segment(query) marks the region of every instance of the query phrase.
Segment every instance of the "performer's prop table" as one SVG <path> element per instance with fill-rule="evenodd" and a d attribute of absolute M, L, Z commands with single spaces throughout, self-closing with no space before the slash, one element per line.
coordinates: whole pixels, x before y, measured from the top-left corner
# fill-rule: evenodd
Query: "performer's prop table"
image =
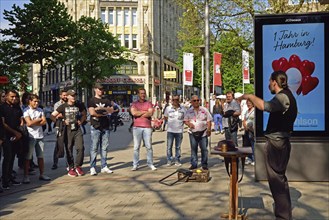
<path fill-rule="evenodd" d="M 230 178 L 230 182 L 229 203 L 229 212 L 228 214 L 224 214 L 221 216 L 222 218 L 237 219 L 245 219 L 245 215 L 243 214 L 239 214 L 238 211 L 238 183 L 242 181 L 245 161 L 245 157 L 253 153 L 251 147 L 243 147 L 241 148 L 235 148 L 235 151 L 228 151 L 224 152 L 216 149 L 211 151 L 211 154 L 215 154 L 224 157 L 225 164 L 227 172 Z M 238 179 L 238 164 L 240 160 L 242 168 L 242 173 L 240 179 Z"/>

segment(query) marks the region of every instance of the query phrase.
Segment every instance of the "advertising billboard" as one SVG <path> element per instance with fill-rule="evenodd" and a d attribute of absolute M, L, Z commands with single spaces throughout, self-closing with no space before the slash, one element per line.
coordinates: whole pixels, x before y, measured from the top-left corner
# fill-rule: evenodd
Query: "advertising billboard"
<path fill-rule="evenodd" d="M 270 76 L 273 71 L 281 70 L 287 73 L 289 87 L 296 99 L 298 107 L 298 114 L 294 126 L 294 136 L 328 136 L 329 114 L 329 89 L 329 68 L 328 37 L 329 13 L 310 13 L 308 14 L 272 15 L 264 16 L 256 16 L 255 21 L 255 61 L 256 95 L 261 97 L 265 100 L 271 100 L 273 97 L 268 88 Z M 256 136 L 263 136 L 266 127 L 269 114 L 265 112 L 256 111 Z"/>

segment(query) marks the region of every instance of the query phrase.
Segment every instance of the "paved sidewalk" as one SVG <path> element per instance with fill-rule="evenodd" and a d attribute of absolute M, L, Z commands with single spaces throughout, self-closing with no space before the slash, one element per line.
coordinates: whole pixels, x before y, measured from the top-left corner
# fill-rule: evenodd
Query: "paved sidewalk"
<path fill-rule="evenodd" d="M 132 136 L 128 131 L 128 123 L 123 127 L 118 127 L 117 132 L 111 134 L 111 145 L 108 155 L 108 162 L 114 174 L 99 174 L 95 176 L 86 175 L 81 177 L 68 177 L 64 159 L 60 159 L 59 168 L 54 171 L 50 169 L 52 164 L 52 154 L 55 142 L 54 134 L 45 137 L 46 146 L 45 153 L 46 169 L 45 173 L 52 178 L 52 182 L 43 182 L 38 180 L 38 175 L 31 176 L 31 184 L 23 184 L 19 186 L 14 186 L 0 195 L 0 219 L 220 219 L 221 214 L 228 212 L 228 198 L 229 180 L 223 163 L 220 157 L 215 155 L 209 155 L 209 166 L 212 178 L 208 183 L 180 182 L 172 186 L 163 185 L 157 181 L 175 171 L 177 167 L 166 167 L 166 132 L 153 132 L 154 161 L 158 171 L 151 171 L 146 164 L 146 149 L 141 147 L 141 168 L 137 171 L 131 171 L 133 149 Z M 329 182 L 289 182 L 293 205 L 293 218 L 297 220 L 329 220 Z M 254 182 L 254 166 L 246 165 L 243 182 L 239 184 L 239 193 L 240 197 L 239 206 L 242 212 L 247 213 L 248 219 L 261 220 L 273 220 L 273 202 L 267 182 Z M 182 147 L 182 156 L 183 168 L 188 168 L 190 153 L 188 136 L 185 131 Z M 90 137 L 88 133 L 85 137 L 85 156 L 84 171 L 89 172 L 89 153 Z M 222 135 L 216 135 L 212 133 L 212 146 L 224 137 Z M 22 179 L 23 170 L 18 170 L 18 180 Z M 177 176 L 173 176 L 172 181 L 176 180 Z"/>

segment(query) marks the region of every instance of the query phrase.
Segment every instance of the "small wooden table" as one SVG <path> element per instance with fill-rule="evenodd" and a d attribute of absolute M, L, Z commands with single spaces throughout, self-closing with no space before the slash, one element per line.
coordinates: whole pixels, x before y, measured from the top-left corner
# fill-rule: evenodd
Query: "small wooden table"
<path fill-rule="evenodd" d="M 214 150 L 211 151 L 211 154 L 215 154 L 224 157 L 225 161 L 225 165 L 228 172 L 230 178 L 229 207 L 229 212 L 228 214 L 224 214 L 220 217 L 225 218 L 229 218 L 229 220 L 234 219 L 245 219 L 246 216 L 243 214 L 239 214 L 238 211 L 238 182 L 239 184 L 238 175 L 238 164 L 239 158 L 241 158 L 242 166 L 244 169 L 245 157 L 252 154 L 252 150 L 251 147 L 243 147 L 241 148 L 236 148 L 239 150 L 235 151 L 229 151 L 225 152 Z M 241 182 L 242 178 L 242 176 L 240 180 Z"/>

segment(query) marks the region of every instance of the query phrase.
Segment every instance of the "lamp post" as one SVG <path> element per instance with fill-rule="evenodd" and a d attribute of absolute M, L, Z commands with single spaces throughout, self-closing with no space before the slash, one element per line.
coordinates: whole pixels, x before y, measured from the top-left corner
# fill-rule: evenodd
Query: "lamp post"
<path fill-rule="evenodd" d="M 205 95 L 204 84 L 204 57 L 205 49 L 205 45 L 199 45 L 201 46 L 197 46 L 195 47 L 200 49 L 200 52 L 202 56 L 202 61 L 201 59 L 202 64 L 201 69 L 201 96 L 200 95 L 201 101 L 202 99 L 201 105 L 204 106 Z"/>

